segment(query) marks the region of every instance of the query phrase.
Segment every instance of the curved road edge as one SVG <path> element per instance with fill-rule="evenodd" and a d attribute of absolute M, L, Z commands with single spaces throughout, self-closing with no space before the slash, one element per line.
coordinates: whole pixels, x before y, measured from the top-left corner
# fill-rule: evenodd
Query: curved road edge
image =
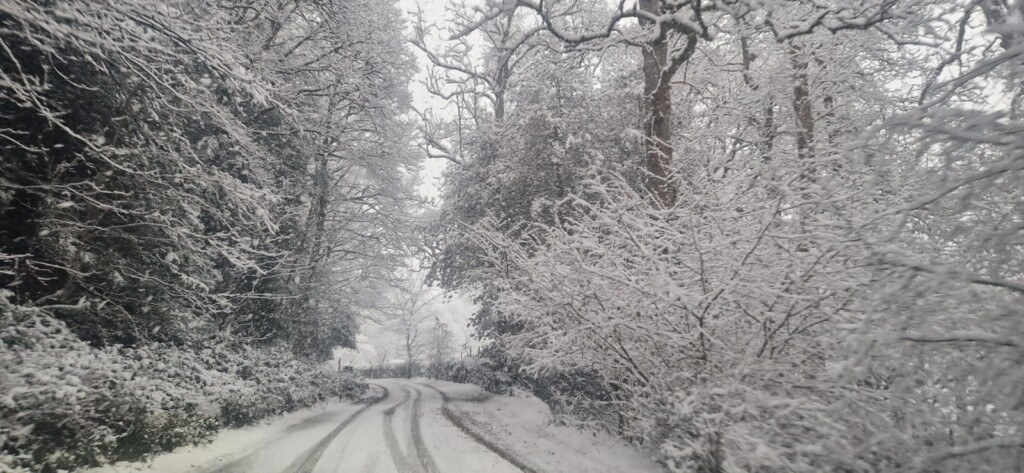
<path fill-rule="evenodd" d="M 448 395 L 439 389 L 428 384 L 420 383 L 415 383 L 430 389 L 431 389 L 439 394 L 442 399 L 442 414 L 446 419 L 478 443 L 484 446 L 497 455 L 525 473 L 543 473 L 526 464 L 517 457 L 505 449 L 495 443 L 483 435 L 478 431 L 474 430 L 457 414 L 453 411 L 449 405 L 451 399 Z"/>

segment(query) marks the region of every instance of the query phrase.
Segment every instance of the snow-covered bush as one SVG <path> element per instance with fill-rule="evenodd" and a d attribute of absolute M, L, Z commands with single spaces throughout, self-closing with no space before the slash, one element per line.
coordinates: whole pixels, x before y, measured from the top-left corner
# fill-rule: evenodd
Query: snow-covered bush
<path fill-rule="evenodd" d="M 720 472 L 913 471 L 1004 471 L 1016 462 L 1021 430 L 1019 346 L 1011 337 L 1022 326 L 1009 307 L 1021 298 L 1000 286 L 1002 280 L 976 278 L 984 287 L 971 287 L 957 271 L 924 278 L 891 259 L 915 250 L 915 241 L 895 241 L 885 231 L 889 206 L 871 192 L 837 192 L 841 188 L 870 188 L 871 174 L 849 161 L 843 174 L 820 177 L 813 187 L 792 187 L 782 194 L 769 181 L 753 187 L 743 175 L 734 180 L 748 187 L 740 194 L 723 182 L 712 186 L 697 179 L 675 208 L 657 209 L 620 177 L 597 171 L 583 194 L 537 209 L 549 213 L 554 224 L 531 223 L 513 237 L 485 221 L 469 234 L 489 256 L 488 265 L 474 275 L 491 286 L 490 317 L 517 330 L 503 335 L 501 345 L 534 380 L 558 380 L 560 374 L 591 373 L 600 389 L 565 391 L 546 399 L 557 411 L 580 419 L 612 422 L 623 436 L 656 449 L 672 471 Z M 1005 339 L 974 327 L 1004 327 Z M 861 212 L 879 217 L 854 222 L 849 215 Z M 534 391 L 559 391 L 540 384 Z"/>
<path fill-rule="evenodd" d="M 297 359 L 286 350 L 265 350 L 221 345 L 209 350 L 182 350 L 178 347 L 156 344 L 132 348 L 113 346 L 97 349 L 80 340 L 64 324 L 43 311 L 16 306 L 0 297 L 0 366 L 5 367 L 0 376 L 0 469 L 23 467 L 38 471 L 52 471 L 133 458 L 205 440 L 222 427 L 244 425 L 266 417 L 304 407 L 338 396 L 354 400 L 362 394 L 366 384 L 325 371 L 310 362 Z"/>
<path fill-rule="evenodd" d="M 497 394 L 510 394 L 515 385 L 508 373 L 495 369 L 491 364 L 490 360 L 474 357 L 470 357 L 459 360 L 447 361 L 439 366 L 431 366 L 431 375 L 436 378 L 453 382 L 473 384 L 477 385 L 489 392 Z"/>
<path fill-rule="evenodd" d="M 521 329 L 502 338 L 503 345 L 537 384 L 532 390 L 553 392 L 546 399 L 560 413 L 611 424 L 624 436 L 657 449 L 673 470 L 702 472 L 865 471 L 893 468 L 912 449 L 900 443 L 938 432 L 937 427 L 902 424 L 884 386 L 869 384 L 861 374 L 838 376 L 833 368 L 846 357 L 842 341 L 861 314 L 854 298 L 873 282 L 860 247 L 846 236 L 843 211 L 866 204 L 847 194 L 842 200 L 818 196 L 826 186 L 849 183 L 863 177 L 851 165 L 843 176 L 818 182 L 818 191 L 795 196 L 775 193 L 771 182 L 752 187 L 742 174 L 726 183 L 695 182 L 676 207 L 664 211 L 650 206 L 647 199 L 619 177 L 598 171 L 586 182 L 585 197 L 571 196 L 539 211 L 548 212 L 553 225 L 533 224 L 518 233 L 525 236 L 515 241 L 485 222 L 470 235 L 490 257 L 490 268 L 478 273 L 495 287 L 492 312 Z M 590 373 L 594 385 L 581 389 L 560 388 L 554 381 L 575 373 Z M 801 211 L 780 211 L 786 199 L 803 199 Z M 893 432 L 895 440 L 882 441 L 877 432 Z M 748 186 L 742 194 L 729 185 Z"/>
<path fill-rule="evenodd" d="M 366 389 L 366 384 L 331 371 L 311 368 L 309 362 L 297 359 L 284 350 L 265 350 L 246 348 L 223 354 L 228 356 L 228 365 L 237 367 L 231 372 L 236 382 L 222 384 L 211 394 L 216 404 L 220 406 L 220 417 L 225 425 L 240 426 L 268 416 L 290 411 L 332 398 L 358 399 Z"/>
<path fill-rule="evenodd" d="M 833 471 L 856 472 L 893 471 L 901 465 L 901 460 L 913 446 L 879 406 L 861 402 L 867 397 L 824 385 L 795 388 L 780 383 L 773 386 L 755 384 L 737 374 L 720 376 L 700 386 L 678 387 L 660 400 L 661 408 L 653 411 L 662 414 L 652 427 L 664 437 L 655 439 L 657 447 L 671 472 L 810 472 Z"/>

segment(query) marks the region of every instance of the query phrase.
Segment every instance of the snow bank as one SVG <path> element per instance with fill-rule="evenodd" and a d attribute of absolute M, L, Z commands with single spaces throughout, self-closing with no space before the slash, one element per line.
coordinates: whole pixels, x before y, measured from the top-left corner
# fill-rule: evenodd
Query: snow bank
<path fill-rule="evenodd" d="M 543 401 L 522 391 L 516 391 L 515 396 L 493 395 L 482 390 L 477 386 L 433 380 L 419 379 L 415 381 L 437 388 L 449 398 L 448 407 L 469 428 L 537 472 L 580 473 L 620 472 L 627 473 L 658 472 L 662 470 L 652 459 L 616 438 L 599 431 L 585 431 L 555 424 L 551 411 Z"/>
<path fill-rule="evenodd" d="M 214 436 L 209 443 L 179 447 L 173 451 L 144 462 L 121 462 L 87 470 L 82 473 L 128 473 L 145 472 L 180 473 L 218 469 L 233 471 L 268 471 L 279 472 L 308 447 L 337 426 L 337 420 L 348 417 L 362 406 L 351 402 L 332 401 L 314 407 L 306 408 L 270 420 L 266 419 L 250 426 L 223 430 Z"/>

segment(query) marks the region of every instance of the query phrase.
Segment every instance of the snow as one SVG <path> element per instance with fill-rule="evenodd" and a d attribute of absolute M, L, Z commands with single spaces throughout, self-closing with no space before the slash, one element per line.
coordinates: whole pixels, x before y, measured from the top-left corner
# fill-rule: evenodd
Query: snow
<path fill-rule="evenodd" d="M 183 448 L 155 457 L 150 462 L 122 463 L 88 470 L 84 473 L 139 473 L 230 472 L 277 473 L 285 471 L 332 472 L 336 471 L 389 472 L 401 471 L 519 473 L 523 471 L 570 473 L 661 472 L 655 463 L 629 446 L 602 433 L 580 431 L 552 424 L 550 411 L 539 399 L 528 395 L 491 396 L 476 386 L 416 378 L 412 380 L 372 380 L 373 396 L 380 397 L 387 389 L 388 397 L 371 405 L 336 402 L 282 416 L 256 426 L 223 431 L 210 444 Z M 442 390 L 451 400 L 449 406 L 462 422 L 474 431 L 471 436 L 445 416 Z M 475 435 L 487 440 L 483 443 L 474 440 Z M 528 466 L 521 470 L 514 463 Z"/>
<path fill-rule="evenodd" d="M 148 472 L 175 473 L 199 471 L 231 471 L 261 473 L 280 472 L 310 445 L 329 433 L 339 422 L 359 409 L 363 405 L 346 402 L 332 402 L 267 420 L 257 425 L 236 429 L 228 429 L 221 432 L 209 444 L 187 447 L 182 447 L 166 454 L 160 455 L 147 462 L 123 462 L 87 470 L 83 473 L 133 473 Z M 223 468 L 234 462 L 239 463 L 228 468 Z"/>
<path fill-rule="evenodd" d="M 388 389 L 390 396 L 372 411 L 360 417 L 331 446 L 321 459 L 314 472 L 333 472 L 331 466 L 347 467 L 344 471 L 374 472 L 421 471 L 418 467 L 431 472 L 463 472 L 520 473 L 517 469 L 475 442 L 442 417 L 440 411 L 441 399 L 428 388 L 403 380 L 373 380 Z M 420 413 L 418 427 L 413 424 L 416 410 Z"/>
<path fill-rule="evenodd" d="M 604 432 L 586 431 L 553 424 L 552 412 L 541 400 L 525 392 L 517 391 L 515 396 L 490 395 L 477 386 L 420 378 L 413 381 L 437 388 L 449 396 L 451 409 L 471 428 L 527 465 L 538 472 L 571 473 L 621 472 L 625 473 L 660 472 L 661 468 L 649 457 Z"/>

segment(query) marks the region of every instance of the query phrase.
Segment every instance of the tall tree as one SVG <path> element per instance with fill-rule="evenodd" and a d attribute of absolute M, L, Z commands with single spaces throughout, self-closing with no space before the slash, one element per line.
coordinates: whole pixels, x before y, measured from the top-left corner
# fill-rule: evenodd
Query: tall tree
<path fill-rule="evenodd" d="M 402 19 L 394 3 L 282 2 L 104 2 L 8 2 L 0 12 L 4 45 L 2 93 L 4 152 L 0 244 L 4 257 L 2 283 L 19 304 L 50 305 L 85 338 L 96 343 L 134 343 L 151 340 L 185 343 L 211 333 L 229 332 L 258 343 L 286 342 L 306 356 L 327 357 L 333 344 L 352 344 L 360 286 L 332 293 L 328 285 L 386 281 L 400 263 L 417 161 L 402 138 L 412 131 L 401 117 L 410 103 L 406 84 L 412 73 L 401 37 Z"/>
<path fill-rule="evenodd" d="M 781 2 L 722 2 L 639 0 L 635 6 L 626 9 L 626 1 L 620 1 L 605 21 L 595 28 L 592 21 L 574 21 L 581 11 L 589 11 L 580 1 L 548 2 L 529 0 L 491 2 L 474 21 L 464 24 L 462 35 L 490 24 L 497 18 L 510 16 L 520 9 L 530 10 L 536 13 L 546 31 L 570 48 L 587 50 L 602 49 L 611 44 L 624 44 L 640 48 L 643 61 L 644 91 L 643 96 L 646 186 L 655 207 L 666 208 L 675 205 L 679 186 L 678 177 L 674 175 L 672 125 L 673 121 L 671 83 L 679 69 L 692 58 L 699 40 L 712 40 L 709 24 L 732 23 L 735 27 L 748 24 L 771 31 L 778 40 L 788 40 L 821 29 L 835 32 L 846 29 L 864 29 L 888 19 L 912 14 L 916 1 L 898 2 L 875 1 L 867 2 L 840 2 L 836 5 L 812 4 L 796 6 Z M 622 24 L 627 19 L 636 19 L 641 27 L 637 31 Z M 785 23 L 777 21 L 780 16 L 792 21 Z"/>

